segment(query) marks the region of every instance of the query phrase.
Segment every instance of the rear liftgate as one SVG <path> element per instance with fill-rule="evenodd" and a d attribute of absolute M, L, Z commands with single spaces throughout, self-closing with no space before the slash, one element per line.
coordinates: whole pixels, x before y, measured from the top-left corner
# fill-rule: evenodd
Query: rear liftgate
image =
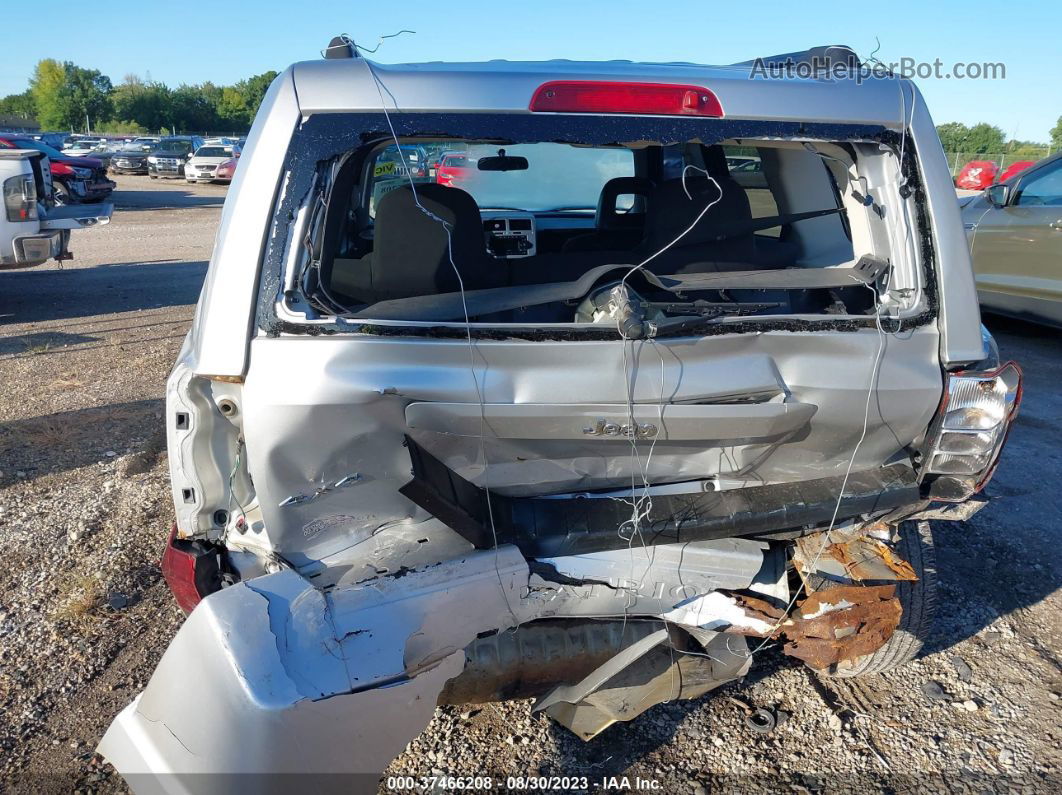
<path fill-rule="evenodd" d="M 888 585 L 853 599 L 841 589 L 811 595 L 790 613 L 785 541 L 765 537 L 782 529 L 819 529 L 829 523 L 859 431 L 878 334 L 873 331 L 738 334 L 662 342 L 613 342 L 489 340 L 475 343 L 475 381 L 467 341 L 400 337 L 257 338 L 243 390 L 224 386 L 230 408 L 223 418 L 204 397 L 178 404 L 185 417 L 170 444 L 194 456 L 197 429 L 232 423 L 233 449 L 253 482 L 254 498 L 240 497 L 248 521 L 226 536 L 228 548 L 269 549 L 282 570 L 238 583 L 207 596 L 189 616 L 143 694 L 120 715 L 100 749 L 139 790 L 166 781 L 166 791 L 226 792 L 229 774 L 256 774 L 261 791 L 288 791 L 286 773 L 376 774 L 426 726 L 437 704 L 537 696 L 536 707 L 586 739 L 665 700 L 697 696 L 745 674 L 758 645 L 776 638 L 792 653 L 820 667 L 857 656 L 886 641 L 899 615 Z M 888 342 L 868 431 L 838 509 L 838 523 L 859 536 L 866 521 L 918 500 L 918 487 L 903 446 L 928 428 L 941 391 L 936 332 L 925 327 Z M 636 526 L 632 521 L 632 477 L 636 495 L 651 494 Z"/>

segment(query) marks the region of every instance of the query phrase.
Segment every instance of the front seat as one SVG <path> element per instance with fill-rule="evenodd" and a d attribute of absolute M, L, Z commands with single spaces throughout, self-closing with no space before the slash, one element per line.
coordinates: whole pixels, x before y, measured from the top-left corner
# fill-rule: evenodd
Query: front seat
<path fill-rule="evenodd" d="M 595 231 L 572 238 L 564 244 L 562 251 L 568 253 L 584 251 L 621 250 L 633 248 L 640 243 L 644 234 L 646 215 L 642 212 L 625 212 L 617 210 L 617 203 L 620 196 L 633 195 L 647 201 L 654 188 L 654 183 L 647 178 L 630 176 L 610 179 L 602 186 L 595 215 Z"/>
<path fill-rule="evenodd" d="M 648 257 L 671 243 L 670 247 L 647 264 L 647 269 L 660 274 L 675 274 L 783 267 L 795 259 L 796 247 L 792 244 L 755 235 L 748 227 L 753 217 L 747 192 L 730 174 L 722 146 L 704 147 L 705 169 L 716 184 L 697 171 L 689 171 L 684 182 L 681 178 L 662 182 L 650 197 L 647 209 L 645 238 L 639 250 L 640 257 Z M 717 199 L 717 203 L 701 215 L 707 205 Z M 693 223 L 693 228 L 682 234 Z"/>
<path fill-rule="evenodd" d="M 472 196 L 464 190 L 430 183 L 416 185 L 416 195 L 411 186 L 405 185 L 386 194 L 379 202 L 376 210 L 373 252 L 357 259 L 335 259 L 332 266 L 331 289 L 360 303 L 371 304 L 379 301 L 460 291 L 461 281 L 466 291 L 507 285 L 507 273 L 504 263 L 491 257 L 486 251 L 482 221 L 478 206 Z M 423 208 L 450 225 L 449 245 L 446 228 L 417 205 L 417 199 Z M 451 263 L 449 247 L 461 277 L 460 283 Z"/>

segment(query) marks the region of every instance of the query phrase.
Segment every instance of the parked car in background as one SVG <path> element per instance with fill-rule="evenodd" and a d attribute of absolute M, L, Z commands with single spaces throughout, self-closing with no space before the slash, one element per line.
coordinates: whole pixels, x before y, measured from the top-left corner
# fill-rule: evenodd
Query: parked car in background
<path fill-rule="evenodd" d="M 435 173 L 435 183 L 446 186 L 455 187 L 467 181 L 476 170 L 475 160 L 471 158 L 465 153 L 447 153 L 441 157 Z"/>
<path fill-rule="evenodd" d="M 727 158 L 729 173 L 736 183 L 747 189 L 751 188 L 766 189 L 768 185 L 762 167 L 762 163 L 759 157 L 749 156 L 733 156 Z"/>
<path fill-rule="evenodd" d="M 94 148 L 107 144 L 106 139 L 98 138 L 81 137 L 67 142 L 63 146 L 61 151 L 72 156 L 81 156 L 85 155 Z"/>
<path fill-rule="evenodd" d="M 110 160 L 110 172 L 118 174 L 137 174 L 144 175 L 148 174 L 148 158 L 151 152 L 161 141 L 161 137 L 138 137 L 118 148 L 113 154 Z"/>
<path fill-rule="evenodd" d="M 1003 182 L 1035 165 L 1036 161 L 1028 160 L 1024 160 L 1014 162 L 1001 172 L 996 182 Z"/>
<path fill-rule="evenodd" d="M 192 156 L 195 151 L 202 146 L 202 138 L 195 136 L 169 136 L 161 139 L 155 146 L 147 157 L 147 173 L 152 178 L 179 178 L 185 176 L 185 164 Z"/>
<path fill-rule="evenodd" d="M 998 172 L 998 168 L 995 162 L 984 160 L 974 160 L 963 166 L 955 180 L 955 187 L 964 190 L 983 190 L 995 182 Z"/>
<path fill-rule="evenodd" d="M 34 133 L 24 136 L 46 144 L 57 149 L 59 149 L 67 139 L 70 133 L 48 132 Z"/>
<path fill-rule="evenodd" d="M 1062 327 L 1062 152 L 1043 160 L 1011 177 L 962 202 L 962 215 L 970 246 L 979 299 L 984 308 L 998 313 Z"/>
<path fill-rule="evenodd" d="M 238 158 L 234 157 L 224 161 L 218 165 L 215 173 L 214 180 L 218 182 L 231 182 L 234 176 L 238 163 Z"/>
<path fill-rule="evenodd" d="M 184 175 L 187 183 L 208 182 L 218 179 L 216 173 L 220 164 L 229 160 L 237 159 L 240 155 L 240 150 L 231 145 L 213 145 L 207 144 L 200 147 L 186 163 Z"/>
<path fill-rule="evenodd" d="M 0 147 L 15 149 L 35 149 L 47 155 L 49 160 L 55 198 L 61 204 L 69 204 L 82 202 L 99 202 L 110 196 L 117 184 L 108 179 L 103 163 L 97 159 L 70 156 L 47 144 L 31 138 L 11 136 L 0 136 Z"/>
<path fill-rule="evenodd" d="M 52 179 L 48 156 L 38 149 L 22 148 L 0 148 L 0 185 L 4 205 L 0 213 L 0 269 L 24 268 L 41 264 L 51 259 L 61 261 L 70 257 L 68 245 L 71 230 L 109 222 L 113 205 L 105 204 L 97 207 L 57 206 L 52 200 Z"/>

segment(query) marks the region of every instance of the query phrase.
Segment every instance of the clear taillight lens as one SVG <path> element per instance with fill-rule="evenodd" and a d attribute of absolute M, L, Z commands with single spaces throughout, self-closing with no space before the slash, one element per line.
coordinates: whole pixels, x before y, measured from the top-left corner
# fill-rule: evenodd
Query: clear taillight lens
<path fill-rule="evenodd" d="M 37 219 L 37 203 L 36 188 L 32 176 L 19 175 L 6 179 L 3 184 L 3 197 L 7 220 L 11 222 L 23 222 Z"/>
<path fill-rule="evenodd" d="M 1010 362 L 990 372 L 966 372 L 948 375 L 944 400 L 927 440 L 923 477 L 929 484 L 930 497 L 946 500 L 962 500 L 982 489 L 992 475 L 1010 426 L 1017 412 L 1022 392 L 1022 372 L 1015 363 Z"/>

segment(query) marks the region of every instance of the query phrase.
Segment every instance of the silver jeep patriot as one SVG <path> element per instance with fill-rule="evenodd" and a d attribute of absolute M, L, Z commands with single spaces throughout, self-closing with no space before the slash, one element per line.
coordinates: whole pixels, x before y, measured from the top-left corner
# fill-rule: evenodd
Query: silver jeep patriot
<path fill-rule="evenodd" d="M 668 699 L 692 698 L 741 677 L 768 643 L 828 676 L 882 672 L 915 657 L 931 629 L 934 589 L 931 520 L 965 519 L 979 508 L 1021 396 L 1021 370 L 1001 361 L 980 321 L 971 265 L 952 182 L 927 106 L 909 80 L 865 74 L 851 49 L 833 46 L 735 65 L 545 62 L 375 64 L 338 38 L 321 60 L 291 65 L 268 89 L 233 182 L 193 326 L 168 383 L 166 419 L 176 521 L 164 551 L 163 574 L 188 616 L 144 691 L 116 717 L 99 748 L 137 791 L 229 792 L 236 774 L 246 792 L 303 790 L 307 774 L 327 774 L 326 784 L 372 781 L 426 725 L 437 705 L 535 697 L 534 707 L 585 740 Z M 803 78 L 770 73 L 781 61 L 823 70 Z"/>

